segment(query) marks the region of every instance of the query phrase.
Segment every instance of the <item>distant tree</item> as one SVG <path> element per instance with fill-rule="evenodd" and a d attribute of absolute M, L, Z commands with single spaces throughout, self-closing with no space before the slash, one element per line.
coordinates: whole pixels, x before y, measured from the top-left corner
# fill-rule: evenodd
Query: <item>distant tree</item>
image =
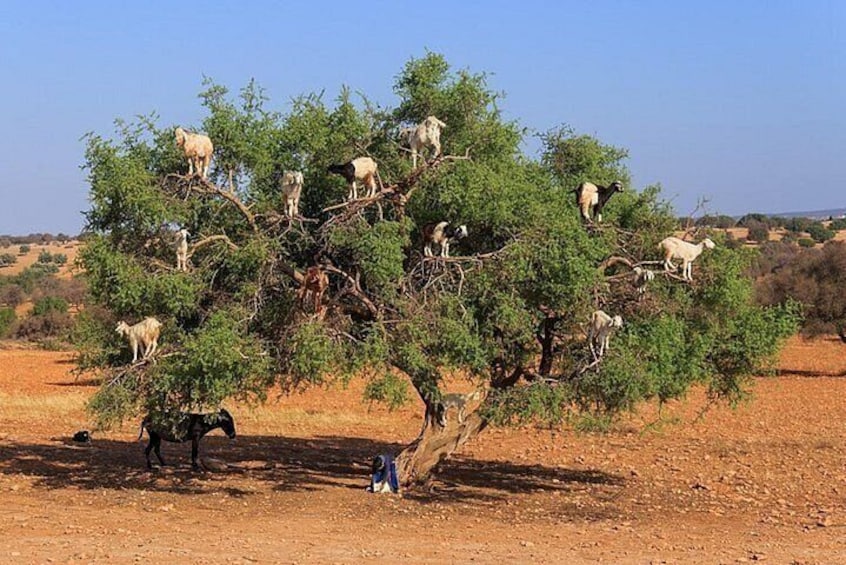
<path fill-rule="evenodd" d="M 367 378 L 369 397 L 396 404 L 411 390 L 436 411 L 446 374 L 464 374 L 490 389 L 481 409 L 445 423 L 421 413 L 423 433 L 397 457 L 402 482 L 423 481 L 437 464 L 489 425 L 536 422 L 554 426 L 583 414 L 607 421 L 645 400 L 681 398 L 694 383 L 704 384 L 715 398 L 740 399 L 750 378 L 796 328 L 792 307 L 762 308 L 753 302 L 752 281 L 743 275 L 755 251 L 720 246 L 698 259 L 694 285 L 659 276 L 649 297 L 642 298 L 632 283 L 631 262 L 657 259 L 657 243 L 672 232 L 676 220 L 654 186 L 635 192 L 623 162 L 627 152 L 562 127 L 543 135 L 539 161 L 522 154 L 520 125 L 504 119 L 485 75 L 452 70 L 442 56 L 429 54 L 408 62 L 396 78 L 397 108 L 353 103 L 346 88 L 331 106 L 318 94 L 297 98 L 286 116 L 265 109 L 264 92 L 251 82 L 234 101 L 224 87 L 209 82 L 201 97 L 208 113 L 200 127 L 217 145 L 210 183 L 176 174 L 185 167 L 173 143 L 172 127 L 144 118 L 133 124 L 120 124 L 116 141 L 89 135 L 85 158 L 92 206 L 86 213 L 86 229 L 92 234 L 80 254 L 93 299 L 106 315 L 82 317 L 74 332 L 80 346 L 80 368 L 98 368 L 108 377 L 89 405 L 104 425 L 140 411 L 160 415 L 200 404 L 216 405 L 230 397 L 262 399 L 272 384 L 291 390 L 357 375 Z M 165 322 L 158 362 L 128 367 L 112 322 L 149 315 Z M 447 124 L 443 156 L 412 172 L 409 157 L 397 148 L 396 131 L 434 114 Z M 377 160 L 384 189 L 377 197 L 347 203 L 345 182 L 325 169 L 366 153 Z M 605 183 L 619 178 L 627 187 L 609 203 L 601 229 L 587 230 L 580 221 L 572 190 L 582 180 Z M 627 320 L 609 353 L 595 362 L 581 334 L 589 315 L 600 307 Z M 456 243 L 450 260 L 422 258 L 422 225 L 442 221 L 467 224 L 471 236 Z M 302 167 L 307 187 L 299 208 L 311 221 L 290 222 L 280 215 L 279 167 Z M 297 298 L 306 268 L 319 264 L 330 279 L 322 309 Z M 194 235 L 191 272 L 172 269 L 173 225 L 185 226 Z"/>
<path fill-rule="evenodd" d="M 0 255 L 0 267 L 9 266 L 17 262 L 17 256 L 11 253 L 4 253 Z"/>
<path fill-rule="evenodd" d="M 802 304 L 804 317 L 803 332 L 807 335 L 830 334 L 836 333 L 846 325 L 846 295 L 843 291 L 846 286 L 846 245 L 842 242 L 828 242 L 821 248 L 802 249 L 786 253 L 777 248 L 762 251 L 771 265 L 769 272 L 761 274 L 756 285 L 756 295 L 761 304 L 770 305 L 785 303 L 790 300 L 795 300 Z M 813 244 L 813 240 L 801 239 L 798 243 L 803 247 L 807 241 Z"/>
<path fill-rule="evenodd" d="M 807 218 L 796 217 L 788 219 L 784 227 L 788 230 L 794 232 L 799 233 L 807 231 L 808 226 L 812 224 L 814 221 Z"/>
<path fill-rule="evenodd" d="M 40 251 L 36 262 L 46 264 L 51 263 L 53 259 L 51 254 L 47 249 Z"/>
<path fill-rule="evenodd" d="M 709 227 L 723 229 L 734 228 L 737 222 L 731 216 L 725 215 L 706 215 L 697 219 L 695 223 L 696 227 Z"/>
<path fill-rule="evenodd" d="M 19 246 L 19 254 L 21 255 L 25 255 L 29 253 L 31 249 L 30 245 L 26 244 Z"/>
<path fill-rule="evenodd" d="M 832 230 L 837 231 L 846 229 L 846 218 L 839 218 L 833 220 L 828 227 Z"/>
<path fill-rule="evenodd" d="M 766 242 L 769 238 L 769 228 L 765 223 L 755 220 L 748 220 L 746 224 L 748 231 L 747 239 L 756 242 Z"/>
<path fill-rule="evenodd" d="M 823 243 L 831 239 L 836 235 L 835 232 L 827 228 L 820 222 L 814 222 L 808 226 L 806 230 L 814 241 L 819 243 Z"/>

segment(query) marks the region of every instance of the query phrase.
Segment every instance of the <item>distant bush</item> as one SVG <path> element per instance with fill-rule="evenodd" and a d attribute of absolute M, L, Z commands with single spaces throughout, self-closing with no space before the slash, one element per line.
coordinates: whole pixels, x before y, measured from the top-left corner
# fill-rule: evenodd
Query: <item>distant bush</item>
<path fill-rule="evenodd" d="M 806 230 L 809 234 L 816 242 L 823 243 L 831 239 L 835 236 L 835 232 L 827 228 L 820 222 L 815 222 L 808 226 Z"/>
<path fill-rule="evenodd" d="M 836 231 L 838 231 L 846 229 L 846 218 L 839 218 L 832 221 L 829 226 L 829 229 Z"/>
<path fill-rule="evenodd" d="M 35 302 L 33 309 L 33 315 L 39 316 L 47 314 L 51 312 L 67 313 L 68 309 L 68 302 L 62 298 L 55 296 L 45 296 Z"/>
<path fill-rule="evenodd" d="M 59 265 L 64 265 L 67 261 L 67 255 L 59 253 L 52 254 L 47 250 L 42 250 L 39 254 L 37 262 L 43 264 L 48 264 L 53 263 Z"/>
<path fill-rule="evenodd" d="M 22 288 L 17 284 L 12 283 L 0 286 L 0 303 L 10 307 L 15 308 L 21 304 L 26 300 L 26 294 Z"/>
<path fill-rule="evenodd" d="M 747 239 L 750 241 L 763 242 L 769 240 L 769 227 L 764 223 L 756 220 L 752 220 L 747 223 L 748 231 Z"/>
<path fill-rule="evenodd" d="M 19 246 L 19 253 L 20 255 L 24 255 L 30 252 L 32 250 L 31 249 L 30 245 L 26 244 Z"/>
<path fill-rule="evenodd" d="M 799 238 L 797 242 L 800 247 L 807 248 L 814 248 L 817 242 L 813 239 L 809 238 Z"/>
<path fill-rule="evenodd" d="M 16 321 L 16 317 L 15 312 L 13 308 L 6 307 L 2 307 L 0 310 L 0 337 L 5 337 L 9 329 L 14 323 Z"/>
<path fill-rule="evenodd" d="M 16 338 L 32 340 L 47 338 L 58 338 L 67 336 L 72 328 L 74 324 L 72 317 L 68 314 L 54 311 L 50 311 L 42 315 L 33 315 L 18 322 L 14 330 Z"/>
<path fill-rule="evenodd" d="M 14 254 L 10 253 L 4 253 L 0 255 L 0 267 L 9 266 L 17 262 L 17 258 Z"/>
<path fill-rule="evenodd" d="M 53 264 L 49 264 L 35 263 L 24 270 L 14 278 L 15 282 L 21 286 L 25 292 L 30 293 L 34 290 L 38 283 L 47 277 L 58 272 L 59 268 Z"/>

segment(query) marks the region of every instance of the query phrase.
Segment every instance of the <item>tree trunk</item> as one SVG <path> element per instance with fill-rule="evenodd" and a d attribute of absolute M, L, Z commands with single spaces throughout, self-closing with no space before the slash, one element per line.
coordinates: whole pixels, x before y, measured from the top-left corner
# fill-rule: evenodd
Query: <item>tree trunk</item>
<path fill-rule="evenodd" d="M 447 418 L 446 427 L 441 427 L 436 417 L 430 417 L 427 410 L 424 427 L 419 437 L 400 453 L 396 460 L 398 477 L 402 486 L 406 487 L 425 482 L 441 461 L 448 457 L 469 440 L 476 436 L 486 427 L 487 423 L 476 411 L 465 415 L 463 423 L 459 423 L 457 416 L 454 412 L 450 413 L 451 418 Z"/>

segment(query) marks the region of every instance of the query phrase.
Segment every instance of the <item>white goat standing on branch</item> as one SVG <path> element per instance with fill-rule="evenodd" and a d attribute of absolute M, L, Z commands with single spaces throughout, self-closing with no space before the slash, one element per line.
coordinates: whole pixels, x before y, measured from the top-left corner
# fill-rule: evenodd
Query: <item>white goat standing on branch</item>
<path fill-rule="evenodd" d="M 287 217 L 292 219 L 300 215 L 298 207 L 304 182 L 304 177 L 302 172 L 298 171 L 289 171 L 287 170 L 283 172 L 281 183 L 281 187 L 285 202 L 285 212 Z"/>
<path fill-rule="evenodd" d="M 672 259 L 677 258 L 682 260 L 682 278 L 692 282 L 692 262 L 702 253 L 704 249 L 715 249 L 715 244 L 711 239 L 706 238 L 698 244 L 693 244 L 676 237 L 671 236 L 664 239 L 658 245 L 658 249 L 664 251 L 664 266 L 666 271 L 675 271 L 677 267 L 672 263 Z"/>
<path fill-rule="evenodd" d="M 610 316 L 602 310 L 598 310 L 592 313 L 590 321 L 588 340 L 592 352 L 596 358 L 601 358 L 609 347 L 611 333 L 615 330 L 623 326 L 623 319 L 620 315 Z M 595 348 L 598 346 L 598 353 Z"/>
<path fill-rule="evenodd" d="M 188 268 L 187 266 L 188 256 L 188 239 L 190 232 L 186 229 L 183 228 L 176 232 L 176 249 L 177 271 L 183 272 L 187 272 Z"/>
<path fill-rule="evenodd" d="M 417 162 L 418 154 L 422 155 L 425 147 L 429 147 L 433 149 L 434 153 L 433 157 L 438 157 L 441 152 L 441 148 L 440 137 L 441 129 L 446 127 L 446 124 L 434 116 L 428 116 L 425 120 L 416 127 L 403 130 L 408 137 L 407 140 L 412 152 L 413 168 L 417 168 Z"/>
<path fill-rule="evenodd" d="M 123 321 L 118 322 L 115 331 L 122 336 L 126 337 L 133 352 L 133 363 L 137 361 L 139 344 L 144 347 L 144 351 L 142 355 L 142 359 L 150 358 L 157 351 L 157 344 L 162 324 L 155 317 L 148 317 L 140 322 L 132 326 Z"/>
<path fill-rule="evenodd" d="M 214 149 L 211 139 L 207 135 L 190 133 L 178 126 L 175 130 L 176 145 L 182 148 L 183 152 L 189 163 L 189 175 L 199 174 L 204 180 L 208 178 L 209 169 Z"/>

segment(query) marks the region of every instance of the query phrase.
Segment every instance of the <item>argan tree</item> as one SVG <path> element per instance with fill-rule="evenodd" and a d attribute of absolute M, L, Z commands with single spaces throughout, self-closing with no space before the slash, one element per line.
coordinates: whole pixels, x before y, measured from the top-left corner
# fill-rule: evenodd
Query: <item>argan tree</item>
<path fill-rule="evenodd" d="M 644 400 L 679 398 L 694 383 L 703 383 L 715 397 L 737 400 L 748 377 L 776 352 L 780 340 L 794 331 L 795 317 L 788 307 L 764 309 L 753 304 L 750 281 L 742 276 L 751 252 L 720 247 L 700 258 L 694 285 L 660 273 L 643 294 L 636 288 L 632 267 L 658 259 L 656 243 L 671 233 L 675 220 L 656 187 L 632 191 L 624 164 L 625 151 L 558 127 L 541 136 L 544 151 L 538 160 L 521 152 L 524 130 L 503 118 L 485 75 L 452 70 L 440 55 L 430 54 L 407 63 L 395 80 L 396 107 L 382 108 L 343 90 L 331 104 L 315 93 L 296 98 L 287 114 L 270 111 L 263 91 L 251 82 L 234 98 L 224 87 L 209 82 L 200 97 L 208 115 L 196 128 L 212 137 L 216 149 L 210 181 L 187 176 L 187 166 L 174 144 L 172 126 L 161 127 L 154 116 L 120 124 L 114 140 L 90 134 L 85 158 L 91 190 L 86 232 L 91 234 L 81 255 L 93 296 L 103 309 L 84 317 L 78 333 L 81 368 L 102 370 L 104 383 L 89 405 L 105 426 L 142 410 L 164 418 L 178 410 L 213 407 L 230 397 L 261 400 L 271 384 L 290 390 L 350 375 L 366 376 L 368 397 L 396 405 L 416 390 L 427 406 L 421 434 L 398 458 L 401 479 L 407 484 L 425 479 L 439 462 L 489 424 L 561 423 L 580 415 L 606 420 Z M 131 365 L 113 326 L 117 319 L 134 321 L 152 314 L 164 323 L 157 360 Z M 444 154 L 412 170 L 408 151 L 400 144 L 399 128 L 418 123 L 431 114 L 448 124 L 442 135 Z M 627 190 L 610 201 L 601 229 L 582 226 L 575 205 L 574 182 L 625 180 Z M 346 182 L 326 169 L 365 154 L 378 161 L 382 188 L 375 197 L 346 202 Z M 471 405 L 464 420 L 436 417 L 446 375 L 471 379 L 484 393 L 480 409 Z M 602 360 L 594 358 L 585 342 L 584 325 L 597 308 L 622 315 L 626 322 Z M 451 259 L 422 257 L 421 227 L 439 221 L 468 225 L 470 236 L 453 245 Z M 285 218 L 279 179 L 284 169 L 303 170 L 305 179 L 299 218 Z M 318 265 L 330 281 L 320 309 L 297 298 L 306 268 Z M 191 232 L 189 272 L 176 272 L 173 233 L 182 226 Z"/>

